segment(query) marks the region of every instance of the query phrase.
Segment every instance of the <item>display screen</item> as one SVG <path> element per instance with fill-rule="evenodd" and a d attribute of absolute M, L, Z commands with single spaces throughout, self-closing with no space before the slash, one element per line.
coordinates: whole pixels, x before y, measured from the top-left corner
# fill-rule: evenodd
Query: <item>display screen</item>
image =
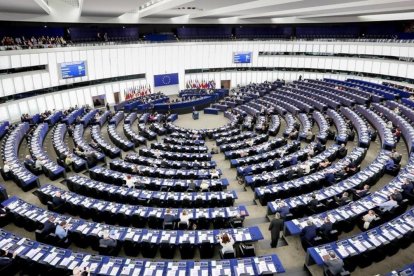
<path fill-rule="evenodd" d="M 252 56 L 252 52 L 235 52 L 237 53 L 233 53 L 233 63 L 251 63 Z"/>
<path fill-rule="evenodd" d="M 62 63 L 60 64 L 61 78 L 64 79 L 80 77 L 86 76 L 86 62 L 84 61 L 80 61 L 78 62 Z"/>

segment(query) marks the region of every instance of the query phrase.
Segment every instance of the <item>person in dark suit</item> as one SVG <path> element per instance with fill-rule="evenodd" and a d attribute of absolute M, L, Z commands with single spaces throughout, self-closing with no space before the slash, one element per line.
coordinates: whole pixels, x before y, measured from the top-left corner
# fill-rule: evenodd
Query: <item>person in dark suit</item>
<path fill-rule="evenodd" d="M 270 244 L 272 248 L 276 248 L 277 246 L 278 241 L 280 237 L 280 231 L 282 230 L 284 223 L 284 221 L 280 218 L 280 214 L 278 213 L 276 213 L 274 217 L 270 223 L 269 227 L 269 231 L 271 231 L 271 244 Z"/>
<path fill-rule="evenodd" d="M 317 227 L 311 222 L 313 221 L 308 220 L 307 222 L 307 226 L 304 227 L 301 232 L 300 235 L 302 246 L 306 249 L 312 244 L 317 235 L 316 233 Z"/>
<path fill-rule="evenodd" d="M 2 269 L 8 266 L 12 265 L 13 261 L 15 258 L 17 254 L 16 250 L 12 255 L 12 257 L 9 257 L 8 255 L 8 251 L 6 250 L 2 256 L 0 258 L 0 268 L 2 268 Z"/>
<path fill-rule="evenodd" d="M 281 168 L 281 164 L 279 160 L 275 160 L 273 164 L 273 168 L 276 170 L 280 169 Z"/>
<path fill-rule="evenodd" d="M 316 207 L 319 203 L 319 201 L 317 199 L 315 194 L 312 194 L 311 199 L 308 203 L 308 206 L 312 208 L 316 208 Z"/>
<path fill-rule="evenodd" d="M 407 179 L 406 179 L 402 185 L 401 187 L 403 195 L 409 198 L 414 198 L 414 186 L 413 182 Z"/>
<path fill-rule="evenodd" d="M 335 195 L 335 200 L 338 205 L 341 206 L 345 205 L 350 199 L 349 197 L 349 193 L 348 192 L 344 192 L 341 197 L 336 197 Z"/>
<path fill-rule="evenodd" d="M 31 157 L 30 155 L 26 155 L 24 162 L 24 163 L 28 168 L 33 169 L 35 165 L 35 163 Z"/>
<path fill-rule="evenodd" d="M 115 248 L 117 245 L 117 241 L 111 238 L 108 231 L 106 229 L 103 233 L 102 237 L 99 241 L 99 245 L 100 247 Z"/>
<path fill-rule="evenodd" d="M 334 184 L 335 184 L 336 180 L 335 182 L 335 175 L 332 171 L 328 171 L 325 175 L 325 178 L 324 178 L 327 185 L 330 186 Z"/>
<path fill-rule="evenodd" d="M 52 202 L 55 208 L 59 208 L 63 206 L 65 204 L 65 200 L 63 199 L 62 194 L 60 191 L 58 191 L 54 194 L 56 195 L 52 198 Z"/>
<path fill-rule="evenodd" d="M 328 237 L 333 228 L 333 225 L 329 218 L 330 217 L 325 217 L 324 222 L 324 224 L 318 229 L 318 233 L 323 236 L 326 237 Z"/>
<path fill-rule="evenodd" d="M 279 207 L 277 211 L 278 212 L 280 213 L 280 217 L 283 218 L 285 218 L 290 212 L 290 210 L 288 206 L 283 202 L 279 202 L 278 205 Z"/>
<path fill-rule="evenodd" d="M 165 214 L 164 217 L 164 226 L 167 223 L 174 223 L 176 219 L 176 217 L 175 216 L 171 214 L 171 209 L 167 209 Z"/>
<path fill-rule="evenodd" d="M 322 152 L 325 148 L 323 144 L 319 141 L 318 141 L 315 148 L 316 153 Z"/>
<path fill-rule="evenodd" d="M 354 175 L 357 171 L 357 167 L 354 161 L 351 161 L 349 165 L 345 167 L 345 172 L 349 175 L 347 176 L 351 176 Z"/>
<path fill-rule="evenodd" d="M 194 180 L 191 180 L 189 184 L 188 183 L 187 192 L 195 192 L 197 191 L 196 186 L 196 182 L 195 184 Z"/>
<path fill-rule="evenodd" d="M 56 224 L 55 223 L 55 218 L 53 216 L 49 216 L 47 221 L 45 222 L 43 227 L 42 230 L 42 234 L 46 235 L 55 231 Z"/>
<path fill-rule="evenodd" d="M 396 201 L 399 203 L 403 200 L 403 196 L 401 192 L 397 189 L 394 189 L 393 195 L 394 195 Z"/>
<path fill-rule="evenodd" d="M 347 147 L 346 149 L 345 144 L 341 144 L 340 148 L 338 149 L 337 156 L 339 159 L 342 158 L 344 158 L 347 154 Z"/>
<path fill-rule="evenodd" d="M 361 198 L 367 195 L 369 191 L 370 187 L 369 185 L 364 185 L 363 189 L 358 189 L 360 190 L 355 189 L 351 189 L 352 193 L 359 198 Z"/>

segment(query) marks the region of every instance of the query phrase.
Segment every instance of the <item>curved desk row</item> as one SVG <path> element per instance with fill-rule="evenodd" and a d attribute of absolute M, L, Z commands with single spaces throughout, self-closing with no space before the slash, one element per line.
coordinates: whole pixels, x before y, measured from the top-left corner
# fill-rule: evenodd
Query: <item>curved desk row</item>
<path fill-rule="evenodd" d="M 389 195 L 393 193 L 395 189 L 400 190 L 403 182 L 406 178 L 412 177 L 411 173 L 408 172 L 414 168 L 414 157 L 412 154 L 409 164 L 400 172 L 398 176 L 379 190 L 367 196 L 340 207 L 315 215 L 303 219 L 293 220 L 291 225 L 289 221 L 285 225 L 291 235 L 298 235 L 302 229 L 306 226 L 306 221 L 310 219 L 319 227 L 323 224 L 323 218 L 328 216 L 334 224 L 338 225 L 339 224 L 346 221 L 352 224 L 359 218 L 370 210 L 377 208 L 382 203 L 388 201 Z M 401 207 L 398 205 L 395 210 Z M 402 204 L 401 208 L 403 208 Z"/>
<path fill-rule="evenodd" d="M 373 102 L 380 102 L 385 99 L 384 96 L 366 91 L 365 91 L 354 85 L 345 81 L 336 80 L 334 79 L 324 78 L 324 81 L 329 84 L 333 84 L 336 86 L 340 85 L 338 86 L 344 87 L 349 91 L 356 94 L 364 97 L 368 99 L 368 101 L 371 97 Z"/>
<path fill-rule="evenodd" d="M 341 112 L 345 117 L 351 121 L 353 125 L 356 129 L 358 134 L 358 146 L 368 148 L 370 144 L 371 139 L 368 128 L 367 123 L 355 112 L 351 109 L 347 107 L 341 107 Z"/>
<path fill-rule="evenodd" d="M 161 167 L 149 166 L 138 165 L 119 159 L 115 159 L 117 160 L 112 160 L 109 164 L 110 169 L 115 171 L 127 173 L 134 175 L 141 176 L 156 177 L 170 179 L 212 179 L 213 172 L 218 174 L 218 176 L 222 176 L 222 171 L 219 169 L 215 170 L 211 170 L 195 167 L 188 169 L 177 169 L 166 167 L 165 168 L 163 163 L 167 165 L 167 161 L 162 163 L 161 162 Z M 196 164 L 193 162 L 194 166 Z"/>
<path fill-rule="evenodd" d="M 122 198 L 117 196 L 116 191 L 107 189 L 109 185 L 92 182 L 70 182 L 70 190 L 75 190 L 80 193 L 85 194 L 89 192 L 93 197 L 106 197 L 105 194 L 109 194 L 116 202 L 97 199 L 71 192 L 66 191 L 57 187 L 50 185 L 43 186 L 35 192 L 41 202 L 46 204 L 54 197 L 57 192 L 61 192 L 63 196 L 65 203 L 54 210 L 62 213 L 66 212 L 75 216 L 79 216 L 84 219 L 91 219 L 97 222 L 105 222 L 112 225 L 118 224 L 124 226 L 132 225 L 141 228 L 149 227 L 153 229 L 162 229 L 163 225 L 164 219 L 168 212 L 173 216 L 176 222 L 185 209 L 186 210 L 189 220 L 197 224 L 197 229 L 210 229 L 210 224 L 218 228 L 222 228 L 226 226 L 233 227 L 230 222 L 236 219 L 241 220 L 240 228 L 245 217 L 249 215 L 245 206 L 229 207 L 219 207 L 211 208 L 204 206 L 166 207 L 153 207 L 138 205 L 134 205 L 124 204 L 129 201 L 127 195 Z M 97 189 L 103 189 L 101 192 Z M 123 191 L 128 191 L 124 188 Z"/>
<path fill-rule="evenodd" d="M 83 107 L 74 110 L 64 118 L 63 117 L 62 122 L 68 124 L 66 125 L 70 125 L 74 123 L 78 117 L 82 116 L 85 110 L 84 107 Z"/>
<path fill-rule="evenodd" d="M 29 123 L 25 122 L 26 123 L 21 123 L 9 133 L 2 145 L 2 154 L 3 161 L 7 161 L 9 164 L 12 177 L 16 184 L 25 191 L 27 191 L 38 185 L 38 177 L 29 171 L 20 161 L 18 157 L 18 151 L 20 144 L 28 131 L 30 127 Z"/>
<path fill-rule="evenodd" d="M 49 128 L 48 123 L 39 124 L 32 134 L 29 147 L 31 155 L 42 162 L 42 168 L 48 178 L 49 177 L 52 181 L 64 175 L 65 169 L 57 164 L 56 162 L 51 159 L 43 147 L 43 142 L 48 132 Z"/>
<path fill-rule="evenodd" d="M 65 142 L 64 139 L 66 135 L 67 131 L 67 125 L 62 123 L 56 125 L 53 131 L 52 138 L 52 143 L 58 158 L 62 159 L 66 156 L 71 154 L 72 162 L 73 160 L 72 166 L 75 172 L 79 172 L 85 169 L 86 169 L 86 161 L 75 154 L 70 150 L 68 146 Z"/>
<path fill-rule="evenodd" d="M 94 110 L 91 110 L 87 113 L 81 117 L 80 121 L 84 126 L 85 127 L 90 124 L 90 122 L 94 120 L 95 116 L 98 112 L 98 110 L 96 109 L 92 109 Z"/>
<path fill-rule="evenodd" d="M 277 158 L 283 155 L 294 152 L 300 148 L 300 141 L 293 141 L 288 143 L 284 138 L 276 138 L 258 146 L 251 147 L 249 148 L 231 152 L 231 156 L 227 156 L 232 158 L 230 161 L 231 167 L 238 167 L 242 166 L 249 165 L 256 163 L 264 162 L 270 159 Z M 240 156 L 243 155 L 243 157 Z"/>
<path fill-rule="evenodd" d="M 89 268 L 91 274 L 102 275 L 165 275 L 171 272 L 186 276 L 199 275 L 239 275 L 244 272 L 250 275 L 259 275 L 265 273 L 282 273 L 285 271 L 280 261 L 276 255 L 271 255 L 259 257 L 212 261 L 154 261 L 96 255 L 64 249 L 44 244 L 26 239 L 6 231 L 0 229 L 0 247 L 4 252 L 6 249 L 11 253 L 16 252 L 19 259 L 25 264 L 29 265 L 35 263 L 40 266 L 43 274 L 56 275 L 63 275 L 71 273 L 75 267 L 85 267 Z"/>
<path fill-rule="evenodd" d="M 181 153 L 177 152 L 163 151 L 159 150 L 155 151 L 149 148 L 140 148 L 139 151 L 140 156 L 151 157 L 158 159 L 164 159 L 182 161 L 195 161 L 193 160 L 202 161 L 210 161 L 212 157 L 210 153 Z"/>
<path fill-rule="evenodd" d="M 266 205 L 268 202 L 273 200 L 290 198 L 295 195 L 314 190 L 316 194 L 322 190 L 319 190 L 323 186 L 326 174 L 331 173 L 335 174 L 342 171 L 352 162 L 357 166 L 363 160 L 367 150 L 360 148 L 355 148 L 351 153 L 331 166 L 318 172 L 315 164 L 311 164 L 311 172 L 315 170 L 315 172 L 297 179 L 263 187 L 259 187 L 255 189 L 255 194 L 262 204 L 262 205 Z M 270 213 L 275 213 L 277 209 L 277 202 L 272 202 L 268 205 Z M 336 177 L 335 181 L 341 180 L 347 176 L 342 176 L 340 177 Z M 296 209 L 299 204 L 295 205 Z"/>
<path fill-rule="evenodd" d="M 363 115 L 376 129 L 378 132 L 381 139 L 382 147 L 385 149 L 389 150 L 394 149 L 396 145 L 393 134 L 392 134 L 391 130 L 386 127 L 386 124 L 382 118 L 377 114 L 373 111 L 362 106 L 356 106 L 356 111 Z"/>
<path fill-rule="evenodd" d="M 227 179 L 203 179 L 201 178 L 197 181 L 186 179 L 175 179 L 170 176 L 178 172 L 184 172 L 184 170 L 164 169 L 153 168 L 152 171 L 158 171 L 158 175 L 163 175 L 168 178 L 157 178 L 142 176 L 133 175 L 131 177 L 134 181 L 136 186 L 144 188 L 147 187 L 153 190 L 186 190 L 190 183 L 199 183 L 199 185 L 203 182 L 208 184 L 209 189 L 216 190 L 222 190 L 222 188 L 226 187 L 230 184 Z M 125 182 L 126 176 L 130 174 L 117 171 L 97 166 L 89 170 L 91 179 L 97 180 L 121 186 Z M 198 172 L 201 176 L 201 171 Z M 203 172 L 207 174 L 209 172 Z"/>
<path fill-rule="evenodd" d="M 199 161 L 195 162 L 189 161 L 181 161 L 169 160 L 167 164 L 169 168 L 182 169 L 189 169 L 197 167 L 200 168 L 208 169 L 212 169 L 216 167 L 216 165 L 217 165 L 215 161 Z M 153 158 L 142 156 L 136 153 L 128 153 L 124 158 L 125 161 L 133 163 L 138 165 L 155 166 L 160 167 L 162 164 L 162 159 Z"/>
<path fill-rule="evenodd" d="M 47 117 L 45 120 L 45 122 L 49 124 L 49 126 L 55 125 L 61 118 L 63 115 L 62 111 L 57 111 Z M 1 138 L 1 134 L 0 136 Z"/>

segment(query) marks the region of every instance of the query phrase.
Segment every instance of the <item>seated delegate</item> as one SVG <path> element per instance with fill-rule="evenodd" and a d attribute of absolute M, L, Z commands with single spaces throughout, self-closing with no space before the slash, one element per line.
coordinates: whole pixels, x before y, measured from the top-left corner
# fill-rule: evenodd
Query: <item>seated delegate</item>
<path fill-rule="evenodd" d="M 327 275 L 332 276 L 336 276 L 341 275 L 342 272 L 344 272 L 344 264 L 343 260 L 337 257 L 335 253 L 336 252 L 330 251 L 327 255 L 323 256 L 324 264 L 324 270 Z"/>
<path fill-rule="evenodd" d="M 218 236 L 218 240 L 221 246 L 222 246 L 221 251 L 222 255 L 226 254 L 231 253 L 235 254 L 234 247 L 234 240 L 226 233 L 224 233 Z"/>

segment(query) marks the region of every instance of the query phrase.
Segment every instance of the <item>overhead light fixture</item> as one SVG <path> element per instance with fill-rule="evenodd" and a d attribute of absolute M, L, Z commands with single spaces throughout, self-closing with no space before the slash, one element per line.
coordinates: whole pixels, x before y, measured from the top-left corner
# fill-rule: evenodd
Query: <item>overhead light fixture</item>
<path fill-rule="evenodd" d="M 141 5 L 138 10 L 142 10 L 147 8 L 160 2 L 165 1 L 163 0 L 152 0 L 150 1 L 149 1 Z"/>

